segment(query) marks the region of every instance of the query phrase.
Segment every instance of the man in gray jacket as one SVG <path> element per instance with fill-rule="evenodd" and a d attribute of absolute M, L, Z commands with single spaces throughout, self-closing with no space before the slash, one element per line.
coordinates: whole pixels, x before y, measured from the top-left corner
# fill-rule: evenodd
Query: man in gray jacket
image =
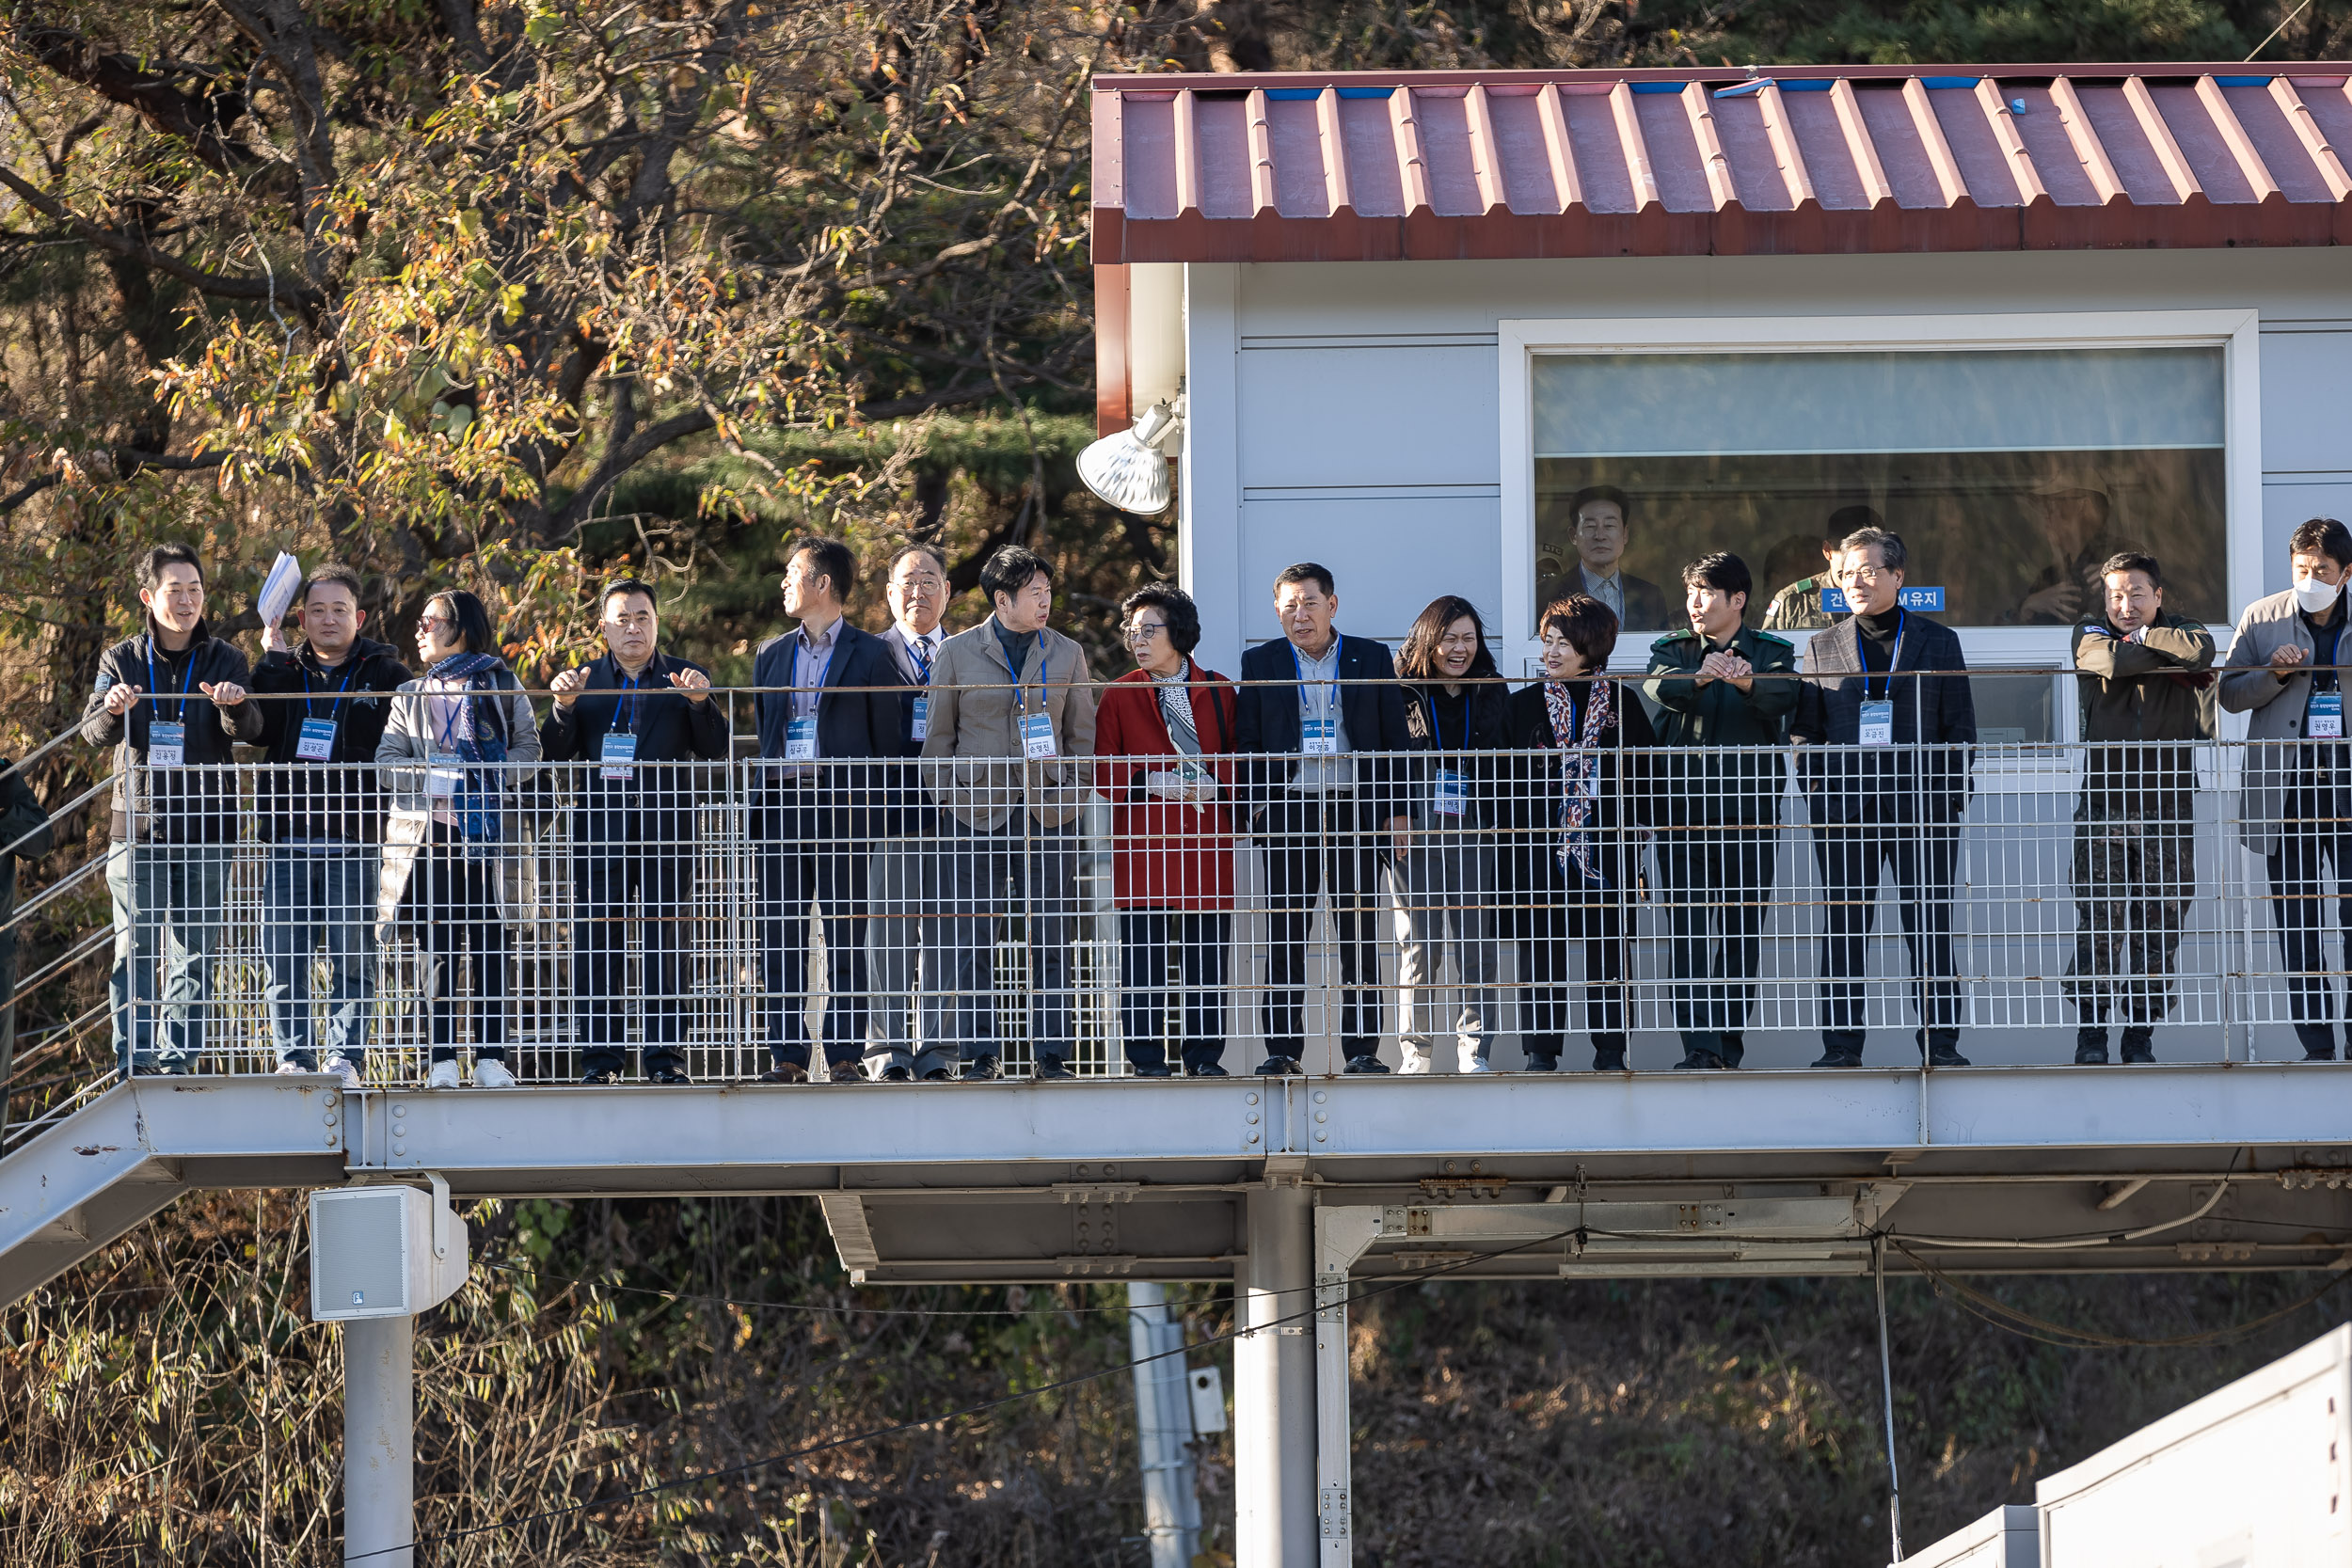
<path fill-rule="evenodd" d="M 2309 1061 L 2335 1059 L 2335 998 L 2323 954 L 2323 860 L 2341 897 L 2349 885 L 2347 854 L 2352 854 L 2352 750 L 2345 745 L 2344 688 L 2339 668 L 2352 661 L 2343 585 L 2352 565 L 2352 531 L 2333 518 L 2313 518 L 2297 527 L 2290 538 L 2292 588 L 2251 603 L 2238 620 L 2220 689 L 2220 706 L 2250 715 L 2240 820 L 2240 840 L 2266 861 L 2296 1032 Z"/>

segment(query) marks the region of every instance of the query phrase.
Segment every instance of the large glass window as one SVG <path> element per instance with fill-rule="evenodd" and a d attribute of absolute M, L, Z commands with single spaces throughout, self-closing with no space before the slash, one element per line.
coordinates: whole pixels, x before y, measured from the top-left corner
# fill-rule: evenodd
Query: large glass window
<path fill-rule="evenodd" d="M 1836 352 L 1541 354 L 1534 360 L 1536 595 L 1529 617 L 1560 594 L 1585 589 L 1619 604 L 1629 633 L 1682 626 L 1680 567 L 1709 550 L 1740 554 L 1756 580 L 1749 618 L 1761 625 L 1777 594 L 1822 571 L 1824 540 L 1876 516 L 1906 541 L 1908 587 L 1942 590 L 1941 619 L 1959 626 L 2064 626 L 2099 612 L 2097 565 L 2118 549 L 2142 548 L 2163 564 L 2169 610 L 2211 622 L 2226 620 L 2223 351 L 2218 346 Z M 1826 624 L 1817 588 L 1788 594 L 1777 624 L 1800 627 Z"/>

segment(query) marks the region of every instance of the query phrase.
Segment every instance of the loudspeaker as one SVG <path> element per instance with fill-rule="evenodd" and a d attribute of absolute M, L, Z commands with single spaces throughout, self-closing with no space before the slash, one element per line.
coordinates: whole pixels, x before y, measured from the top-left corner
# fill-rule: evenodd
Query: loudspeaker
<path fill-rule="evenodd" d="M 445 1185 L 437 1180 L 433 1196 L 407 1185 L 314 1191 L 310 1196 L 311 1317 L 326 1322 L 416 1315 L 452 1296 L 468 1276 L 469 1237 L 464 1221 L 449 1210 Z"/>

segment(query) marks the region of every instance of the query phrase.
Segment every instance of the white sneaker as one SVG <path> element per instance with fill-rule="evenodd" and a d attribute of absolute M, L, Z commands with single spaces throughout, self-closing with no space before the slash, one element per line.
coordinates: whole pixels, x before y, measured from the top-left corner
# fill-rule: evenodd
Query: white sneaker
<path fill-rule="evenodd" d="M 287 1060 L 280 1062 L 275 1070 L 277 1075 L 311 1075 L 315 1069 L 305 1068 L 296 1062 Z"/>
<path fill-rule="evenodd" d="M 1402 1062 L 1398 1070 L 1401 1075 L 1428 1075 L 1433 1066 L 1431 1053 L 1424 1048 L 1410 1042 L 1401 1042 Z"/>
<path fill-rule="evenodd" d="M 1473 1050 L 1463 1048 L 1457 1057 L 1457 1071 L 1464 1074 L 1489 1074 L 1492 1070 L 1487 1062 L 1477 1055 Z"/>
<path fill-rule="evenodd" d="M 362 1073 L 344 1054 L 337 1053 L 326 1058 L 322 1070 L 335 1073 L 345 1090 L 357 1091 L 364 1086 Z"/>
<path fill-rule="evenodd" d="M 460 1086 L 460 1075 L 458 1064 L 453 1059 L 435 1063 L 431 1066 L 426 1082 L 426 1088 L 431 1089 L 453 1088 Z"/>
<path fill-rule="evenodd" d="M 516 1078 L 502 1061 L 478 1058 L 474 1065 L 473 1082 L 475 1087 L 496 1089 L 517 1087 Z"/>

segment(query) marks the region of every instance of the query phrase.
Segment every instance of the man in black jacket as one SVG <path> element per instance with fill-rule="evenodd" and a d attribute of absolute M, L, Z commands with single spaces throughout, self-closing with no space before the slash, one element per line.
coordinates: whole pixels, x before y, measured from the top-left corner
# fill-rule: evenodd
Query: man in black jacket
<path fill-rule="evenodd" d="M 695 882 L 694 804 L 699 763 L 720 763 L 730 750 L 726 714 L 709 698 L 707 673 L 699 666 L 658 652 L 659 614 L 653 588 L 635 578 L 610 582 L 601 596 L 604 657 L 558 675 L 549 687 L 555 703 L 540 729 L 543 761 L 576 765 L 561 770 L 574 796 L 575 945 L 580 960 L 574 975 L 582 1028 L 582 1083 L 614 1083 L 628 1067 L 626 1004 L 628 924 L 633 915 L 639 925 L 643 956 L 644 1069 L 650 1083 L 688 1084 L 683 1046 L 691 1006 L 690 934 Z"/>
<path fill-rule="evenodd" d="M 1339 604 L 1331 573 L 1320 564 L 1302 562 L 1285 568 L 1275 580 L 1276 610 L 1285 637 L 1245 653 L 1235 730 L 1255 834 L 1264 853 L 1269 886 L 1269 983 L 1262 1006 L 1268 1053 L 1260 1073 L 1299 1072 L 1305 1039 L 1304 974 L 1308 938 L 1317 892 L 1327 892 L 1339 953 L 1343 990 L 1342 1034 L 1347 1073 L 1386 1073 L 1377 1054 L 1382 1021 L 1375 927 L 1380 858 L 1409 853 L 1410 832 L 1400 753 L 1413 748 L 1391 650 L 1375 641 L 1341 636 L 1332 626 Z"/>
<path fill-rule="evenodd" d="M 240 812 L 230 743 L 258 739 L 263 719 L 257 705 L 246 701 L 247 661 L 231 644 L 212 636 L 204 619 L 205 576 L 192 547 L 167 543 L 146 551 L 136 572 L 147 628 L 103 653 L 81 728 L 87 743 L 117 749 L 106 879 L 114 910 L 113 1033 L 118 1064 L 127 1073 L 192 1073 L 203 1050 L 211 954 L 216 939 Z"/>
<path fill-rule="evenodd" d="M 888 823 L 901 770 L 894 765 L 911 754 L 909 696 L 888 643 L 845 620 L 846 599 L 856 584 L 856 557 L 838 540 L 810 537 L 794 546 L 783 582 L 785 610 L 800 626 L 761 645 L 754 667 L 761 760 L 755 822 L 760 877 L 759 931 L 761 1026 L 772 1057 L 762 1082 L 809 1083 L 813 1046 L 808 1026 L 807 950 L 812 902 L 821 907 L 828 974 L 823 1049 L 830 1083 L 855 1081 L 867 1033 L 866 927 L 868 881 L 874 838 Z M 882 1075 L 897 1082 L 912 1072 L 888 1063 Z"/>
<path fill-rule="evenodd" d="M 259 779 L 260 829 L 272 847 L 266 875 L 262 942 L 269 974 L 267 994 L 280 1073 L 333 1071 L 351 1088 L 360 1087 L 373 976 L 375 908 L 384 805 L 373 759 L 390 711 L 388 697 L 411 676 L 391 647 L 361 637 L 360 582 L 351 568 L 327 563 L 308 578 L 297 608 L 305 644 L 293 653 L 277 626 L 262 628 L 264 654 L 253 676 L 252 690 L 278 699 L 252 704 L 262 711 L 261 744 L 270 764 Z M 311 969 L 323 949 L 331 977 L 322 1058 L 313 1045 Z"/>
<path fill-rule="evenodd" d="M 1813 637 L 1807 648 L 1792 738 L 1836 752 L 1799 755 L 1799 778 L 1808 797 L 1825 912 L 1823 957 L 1824 1053 L 1816 1067 L 1858 1067 L 1867 1028 L 1862 980 L 1882 865 L 1891 860 L 1915 981 L 1921 1053 L 1932 1067 L 1968 1066 L 1957 1049 L 1961 1001 L 1949 936 L 1961 819 L 1969 797 L 1976 723 L 1961 641 L 1949 628 L 1903 608 L 1901 596 L 1906 553 L 1899 535 L 1869 527 L 1840 541 L 1841 585 L 1853 615 Z"/>

